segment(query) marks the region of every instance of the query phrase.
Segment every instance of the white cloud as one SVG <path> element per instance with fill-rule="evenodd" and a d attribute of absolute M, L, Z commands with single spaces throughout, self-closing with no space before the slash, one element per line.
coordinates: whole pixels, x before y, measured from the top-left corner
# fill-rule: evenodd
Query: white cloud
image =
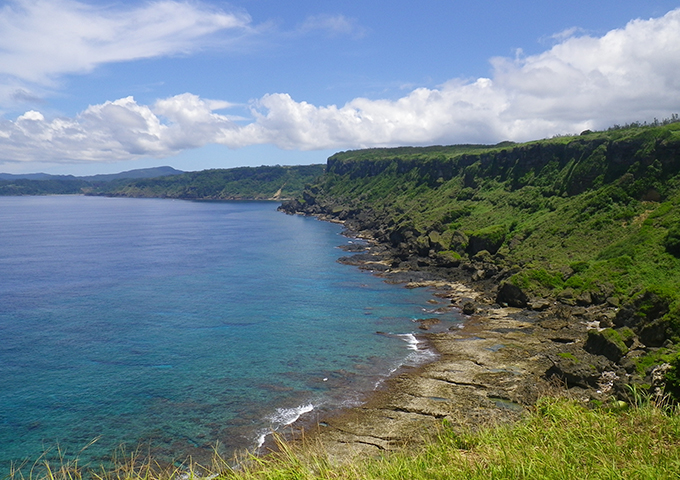
<path fill-rule="evenodd" d="M 563 41 L 572 37 L 576 35 L 576 34 L 580 34 L 584 32 L 582 28 L 578 27 L 572 27 L 559 32 L 554 34 L 549 37 L 553 40 Z"/>
<path fill-rule="evenodd" d="M 321 31 L 331 36 L 346 35 L 357 37 L 361 37 L 365 35 L 365 29 L 359 26 L 355 19 L 349 18 L 343 15 L 320 14 L 307 17 L 298 29 L 299 33 L 307 33 L 315 31 Z"/>
<path fill-rule="evenodd" d="M 48 121 L 38 111 L 28 111 L 13 122 L 5 121 L 0 123 L 0 161 L 47 161 L 69 163 L 92 162 L 111 162 L 142 157 L 166 157 L 187 149 L 218 142 L 228 131 L 237 128 L 228 117 L 213 113 L 213 109 L 224 108 L 226 102 L 203 100 L 192 94 L 184 94 L 159 101 L 152 107 L 137 104 L 133 97 L 129 97 L 89 107 L 75 118 L 58 118 Z"/>
<path fill-rule="evenodd" d="M 134 7 L 112 8 L 97 7 L 73 0 L 12 0 L 0 8 L 0 82 L 5 85 L 18 83 L 36 86 L 51 86 L 58 77 L 65 74 L 88 72 L 103 63 L 126 61 L 188 52 L 205 44 L 211 34 L 221 31 L 244 31 L 251 20 L 245 15 L 219 11 L 199 3 L 170 0 L 158 0 Z"/>
<path fill-rule="evenodd" d="M 285 149 L 335 149 L 412 144 L 491 143 L 506 140 L 522 141 L 565 133 L 576 133 L 587 128 L 604 128 L 615 123 L 666 117 L 680 109 L 680 8 L 660 18 L 634 21 L 601 37 L 571 36 L 541 54 L 527 57 L 492 59 L 493 77 L 473 80 L 454 79 L 436 88 L 419 88 L 396 100 L 357 98 L 342 106 L 319 106 L 296 100 L 283 93 L 266 95 L 251 104 L 252 119 L 237 123 L 232 116 L 215 113 L 233 106 L 227 102 L 203 99 L 188 93 L 161 100 L 152 106 L 139 105 L 130 97 L 90 107 L 73 119 L 46 119 L 37 111 L 28 112 L 15 120 L 0 122 L 0 159 L 7 161 L 114 161 L 142 156 L 165 156 L 211 143 L 235 148 L 257 144 L 273 144 Z"/>

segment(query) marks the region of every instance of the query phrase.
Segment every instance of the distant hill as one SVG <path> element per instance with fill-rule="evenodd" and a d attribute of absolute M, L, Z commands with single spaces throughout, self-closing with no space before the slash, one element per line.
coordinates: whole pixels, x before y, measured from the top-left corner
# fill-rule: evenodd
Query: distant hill
<path fill-rule="evenodd" d="M 214 169 L 195 172 L 189 172 L 179 175 L 142 179 L 125 179 L 103 184 L 85 191 L 89 195 L 191 199 L 210 200 L 262 200 L 269 199 L 280 200 L 293 198 L 301 194 L 305 186 L 314 181 L 324 173 L 324 165 L 242 167 L 229 169 Z"/>
<path fill-rule="evenodd" d="M 114 174 L 101 174 L 90 176 L 76 177 L 84 180 L 94 182 L 106 182 L 123 179 L 133 179 L 152 178 L 184 174 L 184 172 L 169 166 L 159 166 L 161 167 L 156 167 L 141 169 L 137 169 Z"/>
<path fill-rule="evenodd" d="M 30 195 L 79 194 L 107 196 L 172 198 L 206 200 L 228 200 L 233 199 L 256 200 L 271 199 L 280 200 L 293 198 L 301 193 L 305 185 L 312 182 L 324 172 L 324 165 L 308 165 L 304 166 L 276 166 L 242 167 L 230 169 L 214 169 L 195 172 L 183 172 L 168 166 L 134 170 L 119 173 L 78 177 L 70 175 L 51 175 L 42 173 L 18 175 L 0 174 L 0 195 L 9 196 Z"/>
<path fill-rule="evenodd" d="M 107 182 L 115 180 L 124 179 L 152 178 L 155 177 L 184 174 L 184 172 L 168 166 L 147 168 L 131 170 L 114 174 L 100 174 L 89 176 L 59 175 L 55 175 L 43 173 L 17 174 L 0 173 L 0 180 L 81 180 L 91 182 Z"/>

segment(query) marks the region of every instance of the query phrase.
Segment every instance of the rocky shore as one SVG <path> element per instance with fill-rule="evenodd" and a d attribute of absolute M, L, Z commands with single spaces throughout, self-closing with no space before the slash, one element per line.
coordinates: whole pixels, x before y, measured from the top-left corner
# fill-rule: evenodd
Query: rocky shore
<path fill-rule="evenodd" d="M 344 223 L 349 235 L 366 239 L 369 246 L 339 260 L 382 276 L 388 282 L 411 288 L 431 288 L 444 305 L 459 309 L 467 318 L 464 327 L 443 333 L 427 333 L 427 322 L 422 323 L 423 335 L 440 355 L 436 361 L 418 368 L 404 371 L 388 381 L 384 388 L 373 393 L 364 405 L 330 417 L 318 419 L 317 425 L 306 425 L 306 435 L 319 439 L 331 457 L 339 459 L 360 455 L 373 455 L 425 439 L 446 422 L 453 426 L 469 427 L 515 421 L 541 396 L 558 388 L 585 402 L 607 402 L 614 398 L 631 401 L 630 385 L 647 383 L 654 388 L 659 373 L 651 369 L 640 376 L 634 360 L 655 348 L 643 342 L 626 324 L 626 308 L 620 308 L 615 299 L 529 298 L 519 289 L 503 281 L 510 275 L 484 251 L 464 262 L 443 262 L 434 255 L 428 259 L 413 253 L 403 243 L 397 247 L 375 239 L 381 234 L 357 221 L 349 221 L 340 214 L 312 208 L 301 208 L 297 201 L 281 206 L 287 214 L 313 214 L 323 220 Z"/>

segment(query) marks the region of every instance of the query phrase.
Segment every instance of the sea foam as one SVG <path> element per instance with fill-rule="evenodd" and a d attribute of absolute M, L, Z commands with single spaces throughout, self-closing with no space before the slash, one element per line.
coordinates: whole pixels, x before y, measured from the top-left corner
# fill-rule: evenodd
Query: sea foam
<path fill-rule="evenodd" d="M 270 424 L 270 428 L 259 432 L 257 443 L 257 449 L 261 448 L 264 444 L 268 435 L 279 430 L 282 427 L 290 425 L 297 421 L 301 416 L 314 410 L 314 405 L 311 403 L 292 408 L 277 408 L 275 412 L 267 418 Z"/>

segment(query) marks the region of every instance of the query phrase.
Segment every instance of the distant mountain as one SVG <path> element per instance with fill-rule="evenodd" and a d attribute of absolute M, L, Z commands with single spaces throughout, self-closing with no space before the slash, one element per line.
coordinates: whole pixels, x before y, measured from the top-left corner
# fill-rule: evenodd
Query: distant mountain
<path fill-rule="evenodd" d="M 93 182 L 107 182 L 122 179 L 138 179 L 162 177 L 167 176 L 178 175 L 186 173 L 169 166 L 157 167 L 132 170 L 114 174 L 101 174 L 90 176 L 76 177 L 80 179 Z"/>
<path fill-rule="evenodd" d="M 0 173 L 0 180 L 82 180 L 90 182 L 107 182 L 122 179 L 133 179 L 152 178 L 164 176 L 177 175 L 184 173 L 184 172 L 168 166 L 157 167 L 131 170 L 115 174 L 101 174 L 89 176 L 58 175 L 54 175 L 43 173 L 21 174 L 14 174 Z"/>
<path fill-rule="evenodd" d="M 78 178 L 71 175 L 54 175 L 43 173 L 20 174 L 16 174 L 0 173 L 0 180 L 56 180 L 54 179 L 63 180 L 74 180 Z"/>

